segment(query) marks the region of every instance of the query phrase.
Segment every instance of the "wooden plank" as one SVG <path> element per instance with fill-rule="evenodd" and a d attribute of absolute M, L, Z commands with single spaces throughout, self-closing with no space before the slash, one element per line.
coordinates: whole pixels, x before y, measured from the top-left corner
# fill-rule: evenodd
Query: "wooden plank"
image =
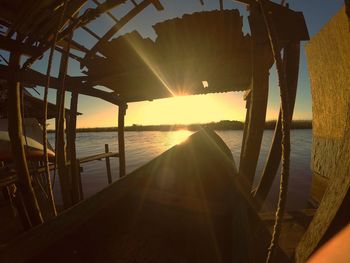
<path fill-rule="evenodd" d="M 100 160 L 106 158 L 114 157 L 118 157 L 119 155 L 118 153 L 110 152 L 105 152 L 107 153 L 103 153 L 90 156 L 86 157 L 79 158 L 80 163 L 85 163 L 93 161 Z"/>

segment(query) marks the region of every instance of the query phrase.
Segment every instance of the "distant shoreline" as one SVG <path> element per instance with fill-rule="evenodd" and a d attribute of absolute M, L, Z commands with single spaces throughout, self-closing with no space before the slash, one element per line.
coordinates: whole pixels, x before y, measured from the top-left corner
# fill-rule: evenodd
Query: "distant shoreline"
<path fill-rule="evenodd" d="M 244 130 L 244 123 L 239 121 L 219 121 L 221 122 L 216 122 L 204 124 L 191 124 L 185 125 L 181 124 L 169 125 L 139 125 L 133 124 L 135 125 L 125 127 L 125 131 L 168 131 L 185 130 L 196 131 L 200 129 L 201 127 L 205 127 L 210 128 L 214 130 Z M 77 132 L 116 132 L 118 127 L 97 127 L 95 128 L 77 128 Z M 291 129 L 312 129 L 312 120 L 298 120 L 292 122 Z M 276 121 L 267 121 L 265 124 L 265 130 L 271 130 L 275 129 Z M 49 133 L 53 133 L 55 130 L 48 130 Z"/>

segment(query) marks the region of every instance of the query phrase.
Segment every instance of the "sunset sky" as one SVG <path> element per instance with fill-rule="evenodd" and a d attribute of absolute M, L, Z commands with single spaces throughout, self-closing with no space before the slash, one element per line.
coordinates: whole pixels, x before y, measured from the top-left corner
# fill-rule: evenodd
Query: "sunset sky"
<path fill-rule="evenodd" d="M 232 93 L 177 97 L 157 100 L 150 102 L 129 103 L 125 121 L 126 125 L 139 124 L 145 125 L 154 124 L 173 124 L 204 123 L 223 120 L 238 120 L 243 121 L 245 117 L 245 105 L 242 92 Z M 136 30 L 144 37 L 157 38 L 151 25 L 168 19 L 203 10 L 219 9 L 219 0 L 204 0 L 205 5 L 201 6 L 198 0 L 160 0 L 166 10 L 159 12 L 152 5 L 145 10 L 120 31 L 114 38 L 119 35 Z M 78 117 L 78 127 L 101 127 L 116 126 L 117 118 L 117 107 L 102 100 L 80 95 L 78 111 L 84 114 Z M 290 7 L 295 10 L 303 11 L 311 37 L 318 32 L 321 28 L 340 8 L 343 4 L 344 0 L 289 0 Z M 302 49 L 299 83 L 294 119 L 311 119 L 311 97 L 304 49 Z M 270 75 L 270 87 L 267 120 L 276 119 L 279 107 L 279 91 L 274 67 Z M 103 16 L 88 26 L 102 36 L 113 23 L 107 16 Z M 244 17 L 244 33 L 250 33 L 247 23 L 245 6 L 230 0 L 224 0 L 224 9 L 239 9 Z M 80 39 L 79 43 L 83 43 L 87 47 L 94 46 L 95 40 L 79 29 L 73 38 Z M 76 61 L 71 60 L 69 66 L 69 75 L 74 76 L 82 74 L 79 65 Z M 47 54 L 43 59 L 35 63 L 34 68 L 42 72 L 46 72 L 47 62 Z M 132 7 L 129 3 L 112 12 L 119 18 Z M 53 74 L 57 77 L 59 57 L 56 53 Z M 50 91 L 49 100 L 55 102 L 55 92 Z M 40 95 L 33 93 L 37 97 L 43 97 L 43 88 L 38 87 Z M 67 107 L 71 96 L 67 96 Z M 50 128 L 54 127 L 51 121 Z"/>

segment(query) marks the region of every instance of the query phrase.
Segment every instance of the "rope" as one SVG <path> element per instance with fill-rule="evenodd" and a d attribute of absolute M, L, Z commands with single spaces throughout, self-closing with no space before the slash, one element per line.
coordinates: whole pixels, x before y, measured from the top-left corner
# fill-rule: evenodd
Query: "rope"
<path fill-rule="evenodd" d="M 289 176 L 290 158 L 290 119 L 288 97 L 288 92 L 286 78 L 283 66 L 283 62 L 281 56 L 278 44 L 278 40 L 273 25 L 269 19 L 266 13 L 265 9 L 264 0 L 259 0 L 260 6 L 264 20 L 268 33 L 271 47 L 275 62 L 279 81 L 280 93 L 281 100 L 282 130 L 282 163 L 280 187 L 278 205 L 276 213 L 275 222 L 272 236 L 270 245 L 268 251 L 266 262 L 272 262 L 275 249 L 280 235 L 281 229 L 281 222 L 285 209 L 285 205 L 287 197 L 288 181 Z"/>
<path fill-rule="evenodd" d="M 53 195 L 53 184 L 51 184 L 51 182 L 49 164 L 47 148 L 48 147 L 47 140 L 47 122 L 48 100 L 48 91 L 50 84 L 50 78 L 53 59 L 53 56 L 56 44 L 60 26 L 61 26 L 64 16 L 65 15 L 68 3 L 68 0 L 65 0 L 64 4 L 59 21 L 56 32 L 55 31 L 54 38 L 50 51 L 47 70 L 46 75 L 47 76 L 45 89 L 44 90 L 44 109 L 43 132 L 43 142 L 44 156 L 44 160 L 45 172 L 48 178 L 48 182 L 49 200 L 53 209 L 54 214 L 56 217 L 57 213 L 55 203 Z M 56 157 L 55 159 L 55 164 L 56 162 Z M 56 147 L 55 150 L 57 150 Z"/>

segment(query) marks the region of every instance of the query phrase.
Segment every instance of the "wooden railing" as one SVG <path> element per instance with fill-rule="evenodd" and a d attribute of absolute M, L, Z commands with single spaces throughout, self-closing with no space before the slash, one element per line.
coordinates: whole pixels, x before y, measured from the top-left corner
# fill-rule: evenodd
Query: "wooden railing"
<path fill-rule="evenodd" d="M 78 158 L 77 159 L 77 166 L 79 173 L 78 172 L 79 180 L 79 186 L 82 194 L 81 175 L 82 169 L 81 165 L 85 163 L 91 162 L 93 161 L 105 159 L 106 160 L 106 164 L 107 176 L 108 184 L 112 184 L 112 179 L 110 163 L 110 158 L 119 158 L 119 153 L 109 151 L 109 145 L 105 143 L 105 151 L 104 153 Z M 0 188 L 14 183 L 18 180 L 17 175 L 13 169 L 7 169 L 3 167 L 0 171 Z M 38 167 L 34 169 L 30 169 L 30 174 L 40 174 L 45 172 L 45 167 Z M 57 168 L 53 163 L 49 167 L 51 171 Z M 71 165 L 69 161 L 66 163 L 67 167 Z"/>

